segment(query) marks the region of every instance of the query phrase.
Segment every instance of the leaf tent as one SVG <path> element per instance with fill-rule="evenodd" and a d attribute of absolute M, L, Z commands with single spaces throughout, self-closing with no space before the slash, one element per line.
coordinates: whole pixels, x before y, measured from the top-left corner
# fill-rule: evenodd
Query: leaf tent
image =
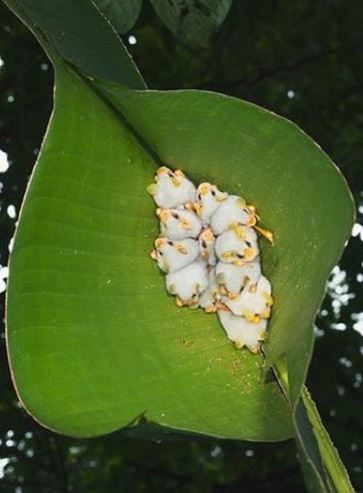
<path fill-rule="evenodd" d="M 203 91 L 149 91 L 112 27 L 90 1 L 56 0 L 59 15 L 54 16 L 54 3 L 6 0 L 10 7 L 29 25 L 49 54 L 55 66 L 54 110 L 23 205 L 11 258 L 7 313 L 7 337 L 9 358 L 16 388 L 25 407 L 42 424 L 58 432 L 75 436 L 95 436 L 129 426 L 129 431 L 154 436 L 174 430 L 237 439 L 272 442 L 298 435 L 299 425 L 295 411 L 312 352 L 314 319 L 321 303 L 327 278 L 341 253 L 353 225 L 354 210 L 350 192 L 340 172 L 322 150 L 294 124 L 255 105 L 220 94 Z M 216 317 L 177 308 L 165 290 L 162 276 L 148 256 L 158 229 L 152 201 L 145 190 L 160 162 L 185 171 L 194 181 L 211 181 L 231 193 L 240 194 L 256 207 L 266 227 L 275 233 L 275 245 L 262 244 L 262 264 L 273 284 L 275 302 L 265 357 L 238 350 L 228 343 Z M 285 393 L 268 368 L 277 365 L 285 382 Z M 309 451 L 305 451 L 316 475 L 320 477 Z M 80 22 L 93 30 L 80 29 Z"/>

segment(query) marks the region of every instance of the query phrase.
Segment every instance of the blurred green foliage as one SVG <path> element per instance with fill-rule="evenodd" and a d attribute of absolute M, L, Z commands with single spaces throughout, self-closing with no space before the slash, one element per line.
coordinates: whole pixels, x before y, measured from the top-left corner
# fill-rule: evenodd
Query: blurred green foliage
<path fill-rule="evenodd" d="M 297 2 L 264 0 L 260 2 L 235 0 L 224 24 L 205 49 L 197 48 L 181 38 L 176 39 L 160 21 L 148 2 L 144 2 L 142 13 L 135 27 L 123 37 L 151 88 L 200 88 L 220 91 L 257 103 L 293 120 L 317 141 L 330 155 L 342 170 L 354 193 L 358 211 L 358 223 L 363 224 L 363 66 L 361 59 L 363 8 L 359 2 L 336 0 L 301 0 Z M 172 440 L 153 442 L 131 439 L 119 433 L 93 440 L 77 440 L 60 437 L 40 427 L 21 409 L 11 384 L 2 334 L 0 347 L 0 491 L 22 493 L 95 492 L 196 492 L 231 493 L 243 491 L 254 492 L 305 492 L 293 442 L 257 444 L 212 440 Z M 324 303 L 317 321 L 315 354 L 310 369 L 308 383 L 326 426 L 341 454 L 356 489 L 363 492 L 363 419 L 362 409 L 363 359 L 363 338 L 357 330 L 363 303 L 363 228 L 357 226 L 340 263 L 333 271 Z M 9 244 L 16 222 L 11 204 L 18 214 L 27 182 L 43 136 L 51 109 L 52 87 L 52 68 L 33 37 L 7 9 L 0 5 L 0 107 L 0 149 L 8 155 L 9 169 L 0 175 L 0 265 L 6 267 Z"/>

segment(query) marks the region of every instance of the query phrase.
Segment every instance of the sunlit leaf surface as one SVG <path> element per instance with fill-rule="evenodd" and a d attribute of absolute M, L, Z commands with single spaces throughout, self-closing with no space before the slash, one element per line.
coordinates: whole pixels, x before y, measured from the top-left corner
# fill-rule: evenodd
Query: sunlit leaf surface
<path fill-rule="evenodd" d="M 66 434 L 88 436 L 107 432 L 125 426 L 139 417 L 173 428 L 214 435 L 255 440 L 278 440 L 292 435 L 290 410 L 275 383 L 263 383 L 262 358 L 234 348 L 227 340 L 215 317 L 199 312 L 176 308 L 173 299 L 166 294 L 163 277 L 148 256 L 158 229 L 152 201 L 145 188 L 152 179 L 156 163 L 124 126 L 114 110 L 110 109 L 72 72 L 60 65 L 58 70 L 55 111 L 24 205 L 13 251 L 10 268 L 8 318 L 8 345 L 14 378 L 21 398 L 28 410 L 43 424 Z"/>
<path fill-rule="evenodd" d="M 198 182 L 204 180 L 213 182 L 229 192 L 239 194 L 256 206 L 265 226 L 275 233 L 275 246 L 263 243 L 263 266 L 273 286 L 275 301 L 270 329 L 271 336 L 266 348 L 268 360 L 271 365 L 279 356 L 286 355 L 289 375 L 290 400 L 296 401 L 304 380 L 311 353 L 313 338 L 312 324 L 324 294 L 326 281 L 342 250 L 353 224 L 353 202 L 344 178 L 325 153 L 295 125 L 287 120 L 249 103 L 222 95 L 197 91 L 134 91 L 125 93 L 109 85 L 102 84 L 105 93 L 162 161 L 183 169 Z"/>
<path fill-rule="evenodd" d="M 131 29 L 134 25 L 140 13 L 142 5 L 142 0 L 94 0 L 96 4 L 105 16 L 107 17 L 118 32 L 123 33 Z"/>
<path fill-rule="evenodd" d="M 148 256 L 158 229 L 152 202 L 145 189 L 160 161 L 185 170 L 196 182 L 209 179 L 231 193 L 239 193 L 257 207 L 265 226 L 275 232 L 275 246 L 263 245 L 263 265 L 273 283 L 275 300 L 270 337 L 266 350 L 269 364 L 286 354 L 291 402 L 296 400 L 305 377 L 312 346 L 312 324 L 323 295 L 326 278 L 340 254 L 352 225 L 353 207 L 346 183 L 326 155 L 296 125 L 250 104 L 221 95 L 194 91 L 154 92 L 125 91 L 119 86 L 82 79 L 58 60 L 55 112 L 23 207 L 10 267 L 8 315 L 8 346 L 14 378 L 20 397 L 29 411 L 43 424 L 66 434 L 88 436 L 104 433 L 141 420 L 170 428 L 225 437 L 258 440 L 277 440 L 292 436 L 291 409 L 276 384 L 264 372 L 263 358 L 232 348 L 214 316 L 177 308 L 164 289 L 163 278 Z M 31 0 L 26 0 L 28 12 L 64 57 L 93 75 L 102 75 L 99 68 L 111 79 L 138 87 L 141 79 L 128 61 L 118 74 L 108 75 L 112 62 L 99 60 L 90 70 L 71 41 L 63 41 L 60 26 L 72 37 L 79 32 L 60 15 L 59 21 L 48 18 L 48 5 L 42 2 L 38 13 Z M 97 32 L 104 32 L 106 47 L 111 33 L 91 14 Z"/>

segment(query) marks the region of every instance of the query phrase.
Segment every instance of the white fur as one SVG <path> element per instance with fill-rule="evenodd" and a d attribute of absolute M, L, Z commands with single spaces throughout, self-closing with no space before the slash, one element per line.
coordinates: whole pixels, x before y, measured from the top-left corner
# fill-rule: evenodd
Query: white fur
<path fill-rule="evenodd" d="M 240 294 L 234 299 L 225 298 L 224 302 L 229 309 L 236 315 L 248 317 L 253 315 L 260 316 L 262 315 L 265 309 L 269 308 L 270 304 L 267 297 L 271 296 L 271 286 L 269 282 L 262 274 L 256 284 L 249 282 Z"/>
<path fill-rule="evenodd" d="M 248 225 L 253 215 L 245 206 L 244 200 L 240 197 L 231 194 L 224 202 L 223 201 L 211 217 L 210 223 L 213 231 L 216 235 L 219 235 L 230 228 L 234 224 Z"/>
<path fill-rule="evenodd" d="M 183 176 L 179 177 L 172 171 L 166 168 L 168 170 L 157 174 L 155 179 L 156 181 L 156 190 L 153 194 L 153 199 L 159 207 L 166 208 L 176 208 L 186 203 L 195 201 L 196 197 L 196 189 L 194 185 L 190 180 Z"/>
<path fill-rule="evenodd" d="M 197 260 L 183 268 L 166 276 L 166 285 L 169 292 L 177 296 L 186 304 L 195 304 L 199 302 L 200 294 L 208 288 L 208 275 L 206 267 L 201 261 Z"/>
<path fill-rule="evenodd" d="M 228 194 L 221 192 L 216 186 L 209 183 L 202 183 L 197 190 L 197 195 L 198 203 L 197 212 L 199 216 L 205 224 L 208 224 L 212 215 L 227 198 Z"/>
<path fill-rule="evenodd" d="M 167 237 L 172 240 L 178 240 L 188 238 L 197 238 L 202 228 L 202 223 L 195 213 L 191 211 L 179 209 L 165 209 L 160 212 L 160 230 L 162 235 Z"/>
<path fill-rule="evenodd" d="M 210 266 L 215 266 L 217 262 L 217 258 L 215 252 L 215 244 L 216 238 L 213 234 L 209 227 L 207 230 L 202 231 L 199 237 L 199 246 L 202 259 Z"/>
<path fill-rule="evenodd" d="M 175 241 L 171 241 L 164 238 L 162 244 L 156 247 L 157 262 L 160 269 L 167 273 L 176 271 L 185 267 L 196 259 L 199 253 L 198 241 L 191 239 L 186 239 Z M 184 253 L 177 248 L 180 247 L 186 252 Z"/>
<path fill-rule="evenodd" d="M 227 337 L 239 347 L 247 346 L 247 348 L 253 352 L 258 352 L 260 343 L 264 338 L 267 325 L 267 320 L 262 320 L 257 324 L 251 323 L 243 318 L 224 311 L 218 311 L 218 316 L 221 324 L 227 333 Z"/>
<path fill-rule="evenodd" d="M 208 312 L 213 311 L 211 310 L 216 310 L 215 305 L 216 301 L 220 300 L 219 287 L 216 279 L 215 272 L 214 268 L 209 272 L 208 281 L 208 287 L 203 293 L 200 298 L 200 306 Z"/>
<path fill-rule="evenodd" d="M 259 251 L 256 232 L 251 228 L 240 226 L 234 229 L 225 231 L 217 237 L 215 248 L 217 257 L 221 260 L 227 263 L 236 263 L 253 260 L 258 255 Z M 248 249 L 253 249 L 254 253 L 254 257 L 246 257 Z"/>
<path fill-rule="evenodd" d="M 260 260 L 258 256 L 256 259 L 241 266 L 238 266 L 233 264 L 220 261 L 216 266 L 216 273 L 217 281 L 220 285 L 224 286 L 227 291 L 233 295 L 238 295 L 241 291 L 248 281 L 256 283 L 261 274 Z"/>
<path fill-rule="evenodd" d="M 221 324 L 230 340 L 239 348 L 246 346 L 252 353 L 259 351 L 261 343 L 264 339 L 272 302 L 270 282 L 262 275 L 259 253 L 258 238 L 254 227 L 258 217 L 253 207 L 247 207 L 245 201 L 240 197 L 219 191 L 216 186 L 206 182 L 199 185 L 197 190 L 192 182 L 179 170 L 174 171 L 164 166 L 157 171 L 154 183 L 147 188 L 159 207 L 156 211 L 160 221 L 161 237 L 156 240 L 152 258 L 156 260 L 159 267 L 167 274 L 165 279 L 167 291 L 175 296 L 177 305 L 195 308 L 199 306 L 209 313 L 217 312 Z"/>

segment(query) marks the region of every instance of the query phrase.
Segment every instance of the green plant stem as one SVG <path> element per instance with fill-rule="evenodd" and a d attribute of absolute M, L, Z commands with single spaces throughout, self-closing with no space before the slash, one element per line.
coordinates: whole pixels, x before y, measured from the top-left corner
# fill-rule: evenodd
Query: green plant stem
<path fill-rule="evenodd" d="M 329 477 L 337 492 L 338 493 L 354 493 L 354 489 L 344 465 L 340 459 L 339 454 L 322 422 L 316 406 L 305 384 L 302 389 L 301 396 L 311 425 L 318 443 L 319 450 L 325 467 L 329 475 Z"/>
<path fill-rule="evenodd" d="M 302 462 L 307 461 L 313 469 L 316 476 L 317 483 L 323 491 L 334 491 L 334 493 L 353 493 L 355 492 L 345 467 L 339 456 L 339 454 L 322 422 L 316 406 L 306 386 L 303 385 L 301 393 L 301 401 L 304 407 L 307 419 L 311 428 L 311 432 L 315 438 L 317 446 L 316 451 L 320 456 L 319 461 L 314 460 L 311 445 L 311 441 L 299 424 L 295 408 L 295 423 L 296 431 L 302 441 L 306 443 L 307 449 L 299 451 L 307 456 L 302 458 Z M 285 357 L 280 357 L 273 367 L 274 374 L 279 383 L 283 393 L 288 399 L 289 391 L 289 386 L 288 371 Z M 320 468 L 317 463 L 321 463 Z M 310 440 L 310 446 L 307 445 Z"/>

